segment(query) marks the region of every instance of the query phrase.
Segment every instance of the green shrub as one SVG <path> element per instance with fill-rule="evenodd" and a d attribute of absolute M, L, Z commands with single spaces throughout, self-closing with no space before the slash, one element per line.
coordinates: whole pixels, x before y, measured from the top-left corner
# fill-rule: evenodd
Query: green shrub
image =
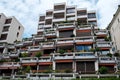
<path fill-rule="evenodd" d="M 41 58 L 42 54 L 41 52 L 37 52 L 35 56 L 39 58 L 40 56 Z"/>
<path fill-rule="evenodd" d="M 112 54 L 110 53 L 108 53 L 107 56 L 112 57 Z"/>
<path fill-rule="evenodd" d="M 65 54 L 65 50 L 61 49 L 60 48 L 59 53 L 63 54 L 64 52 Z"/>
<path fill-rule="evenodd" d="M 106 74 L 108 72 L 108 68 L 103 66 L 101 68 L 100 66 L 99 72 L 102 74 Z"/>

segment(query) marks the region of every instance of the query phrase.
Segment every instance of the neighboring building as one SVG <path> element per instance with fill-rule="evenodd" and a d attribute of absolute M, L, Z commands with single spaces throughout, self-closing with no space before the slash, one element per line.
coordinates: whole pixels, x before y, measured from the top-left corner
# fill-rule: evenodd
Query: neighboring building
<path fill-rule="evenodd" d="M 107 28 L 109 31 L 110 29 L 111 40 L 112 38 L 113 44 L 113 48 L 115 52 L 120 52 L 120 35 L 119 37 L 120 31 L 120 5 L 119 5 L 117 10 L 113 17 L 112 21 L 110 23 Z"/>
<path fill-rule="evenodd" d="M 5 75 L 16 74 L 14 75 L 21 73 L 19 72 L 25 73 L 29 73 L 30 70 L 29 78 L 38 77 L 41 79 L 47 79 L 51 77 L 57 77 L 59 80 L 61 76 L 74 78 L 76 77 L 78 72 L 82 74 L 93 74 L 97 73 L 102 66 L 104 66 L 108 68 L 108 73 L 113 73 L 117 70 L 117 66 L 116 61 L 117 61 L 116 57 L 110 57 L 106 54 L 112 53 L 112 44 L 110 40 L 108 39 L 109 35 L 107 30 L 100 29 L 97 27 L 97 23 L 96 12 L 94 11 L 88 11 L 85 9 L 78 9 L 74 6 L 66 6 L 65 2 L 60 4 L 55 4 L 53 10 L 47 10 L 45 15 L 41 15 L 39 19 L 38 26 L 37 34 L 33 34 L 32 38 L 25 39 L 21 42 L 17 42 L 13 45 L 6 44 L 6 46 L 10 46 L 5 48 L 5 44 L 0 45 L 0 47 L 1 53 L 5 53 L 1 56 L 3 60 L 8 59 L 2 64 L 0 64 L 0 75 L 5 74 Z M 53 74 L 41 74 L 46 72 L 49 73 L 53 72 Z M 16 63 L 15 64 L 16 59 L 20 59 L 21 60 Z M 40 74 L 31 74 L 33 73 L 42 73 Z M 17 77 L 19 76 L 13 76 L 15 77 L 13 78 Z M 9 63 L 6 62 L 9 60 Z"/>
<path fill-rule="evenodd" d="M 2 13 L 0 13 L 0 43 L 3 42 L 10 43 L 14 43 L 14 41 L 22 41 L 22 36 L 24 29 L 24 28 L 20 22 L 14 17 L 13 16 L 11 17 L 7 17 Z"/>

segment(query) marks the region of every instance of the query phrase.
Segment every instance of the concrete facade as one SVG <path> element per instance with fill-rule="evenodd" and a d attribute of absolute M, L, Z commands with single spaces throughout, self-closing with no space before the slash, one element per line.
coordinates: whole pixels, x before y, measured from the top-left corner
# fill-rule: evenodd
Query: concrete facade
<path fill-rule="evenodd" d="M 120 31 L 120 4 L 115 14 L 114 15 L 112 20 L 108 26 L 107 29 L 110 30 L 111 40 L 112 38 L 113 44 L 113 48 L 115 51 L 116 52 L 120 52 L 120 35 L 119 37 Z"/>
<path fill-rule="evenodd" d="M 22 41 L 22 36 L 24 29 L 24 27 L 22 25 L 14 16 L 10 17 L 6 17 L 2 12 L 0 15 L 0 42 L 13 43 L 15 42 L 13 41 Z"/>

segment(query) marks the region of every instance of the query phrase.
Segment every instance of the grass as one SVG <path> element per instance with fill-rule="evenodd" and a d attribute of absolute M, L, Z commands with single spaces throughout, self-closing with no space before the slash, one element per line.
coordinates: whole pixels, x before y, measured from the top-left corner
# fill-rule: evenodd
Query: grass
<path fill-rule="evenodd" d="M 84 78 L 80 79 L 70 79 L 73 80 L 120 80 L 120 78 L 98 78 L 100 79 L 96 78 Z"/>

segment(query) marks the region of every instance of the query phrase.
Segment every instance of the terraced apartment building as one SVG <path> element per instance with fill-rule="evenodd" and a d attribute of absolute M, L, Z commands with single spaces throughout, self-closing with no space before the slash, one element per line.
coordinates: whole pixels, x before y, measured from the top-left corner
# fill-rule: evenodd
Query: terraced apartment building
<path fill-rule="evenodd" d="M 37 34 L 33 34 L 31 38 L 24 39 L 22 42 L 17 42 L 13 44 L 0 44 L 1 59 L 0 70 L 0 75 L 6 75 L 24 73 L 24 74 L 30 72 L 29 78 L 33 73 L 46 73 L 46 72 L 50 73 L 54 72 L 55 73 L 66 73 L 64 72 L 72 73 L 91 74 L 95 74 L 99 72 L 100 67 L 104 66 L 108 68 L 108 72 L 110 73 L 114 73 L 118 69 L 118 65 L 117 64 L 119 60 L 115 56 L 111 57 L 107 55 L 109 54 L 113 54 L 112 51 L 112 43 L 109 39 L 109 35 L 107 30 L 99 29 L 97 26 L 97 19 L 96 12 L 94 11 L 87 11 L 87 9 L 83 8 L 78 8 L 75 6 L 68 6 L 64 3 L 60 3 L 58 4 L 54 4 L 54 8 L 46 11 L 46 14 L 42 15 L 39 16 L 39 18 Z M 47 77 L 50 75 L 43 75 L 41 76 Z M 59 75 L 54 76 L 59 78 Z"/>

